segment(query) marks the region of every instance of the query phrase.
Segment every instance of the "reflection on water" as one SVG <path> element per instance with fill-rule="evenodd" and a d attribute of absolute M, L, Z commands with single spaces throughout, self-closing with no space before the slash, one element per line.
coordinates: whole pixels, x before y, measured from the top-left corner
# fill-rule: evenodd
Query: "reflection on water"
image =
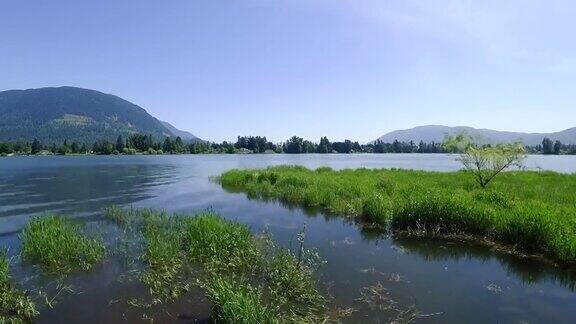
<path fill-rule="evenodd" d="M 318 275 L 323 291 L 329 291 L 334 297 L 333 306 L 356 309 L 346 322 L 387 322 L 398 315 L 394 311 L 375 308 L 361 301 L 364 287 L 381 287 L 397 309 L 407 311 L 413 307 L 421 313 L 435 316 L 418 318 L 418 322 L 567 322 L 576 317 L 576 270 L 557 267 L 495 251 L 487 247 L 454 241 L 395 237 L 390 238 L 376 228 L 368 228 L 336 216 L 270 202 L 249 199 L 242 193 L 224 190 L 208 178 L 231 168 L 257 168 L 281 164 L 300 164 L 312 168 L 327 166 L 339 169 L 349 167 L 398 167 L 445 171 L 459 168 L 452 155 L 222 155 L 216 156 L 33 157 L 0 158 L 0 245 L 10 247 L 10 255 L 17 255 L 19 248 L 18 232 L 31 216 L 47 213 L 60 213 L 81 219 L 114 246 L 118 229 L 101 218 L 101 209 L 112 204 L 125 206 L 162 208 L 172 212 L 190 212 L 210 208 L 226 217 L 249 225 L 253 231 L 269 230 L 280 244 L 287 246 L 294 244 L 296 235 L 305 223 L 307 228 L 307 246 L 317 249 L 327 262 Z M 137 279 L 126 280 L 130 269 L 114 255 L 109 255 L 105 262 L 89 273 L 72 276 L 66 283 L 72 286 L 74 292 L 61 294 L 53 308 L 43 307 L 39 322 L 139 322 L 146 316 L 153 316 L 160 322 L 180 321 L 185 322 L 206 320 L 210 312 L 210 306 L 199 291 L 192 292 L 177 303 L 160 305 L 145 309 L 128 306 L 127 301 L 148 294 Z M 23 281 L 24 287 L 35 291 L 44 290 L 51 296 L 58 292 L 54 279 L 41 275 L 37 269 L 15 261 L 13 268 L 17 280 Z M 530 157 L 527 164 L 565 172 L 576 172 L 576 160 L 572 157 Z"/>
<path fill-rule="evenodd" d="M 571 291 L 576 291 L 576 268 L 567 266 L 554 266 L 537 260 L 533 258 L 523 258 L 512 254 L 495 251 L 485 246 L 471 242 L 433 238 L 395 237 L 394 244 L 421 257 L 426 260 L 435 261 L 451 261 L 455 262 L 475 259 L 484 262 L 491 260 L 495 260 L 499 262 L 505 270 L 523 283 L 529 285 L 546 281 L 550 281 L 558 285 L 565 287 Z"/>

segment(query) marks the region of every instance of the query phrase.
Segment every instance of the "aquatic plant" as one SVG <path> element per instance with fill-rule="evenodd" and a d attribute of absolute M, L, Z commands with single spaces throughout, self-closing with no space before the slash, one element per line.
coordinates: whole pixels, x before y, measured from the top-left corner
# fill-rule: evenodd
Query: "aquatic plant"
<path fill-rule="evenodd" d="M 246 324 L 258 323 L 271 324 L 280 322 L 280 318 L 276 314 L 275 310 L 263 302 L 263 294 L 260 288 L 252 285 L 244 280 L 227 277 L 212 276 L 206 284 L 207 296 L 213 304 L 212 312 L 212 316 L 215 322 Z"/>
<path fill-rule="evenodd" d="M 323 301 L 322 297 L 317 288 L 313 275 L 312 268 L 303 266 L 297 259 L 297 256 L 288 249 L 281 249 L 268 259 L 265 265 L 265 274 L 270 292 L 275 297 L 286 301 L 280 304 L 295 303 L 300 303 L 312 305 L 318 305 Z"/>
<path fill-rule="evenodd" d="M 373 223 L 392 230 L 413 234 L 460 235 L 473 236 L 507 244 L 519 251 L 546 255 L 561 261 L 576 262 L 576 174 L 560 174 L 552 172 L 532 172 L 528 171 L 504 172 L 492 181 L 490 189 L 482 189 L 475 186 L 465 172 L 433 172 L 406 170 L 379 170 L 363 169 L 334 171 L 326 169 L 314 171 L 302 167 L 276 166 L 261 170 L 231 170 L 221 175 L 219 180 L 225 189 L 245 192 L 252 198 L 277 199 L 285 203 L 307 207 L 319 207 L 328 212 L 355 218 L 363 222 Z"/>
<path fill-rule="evenodd" d="M 169 215 L 164 212 L 147 209 L 137 210 L 124 210 L 117 208 L 109 208 L 106 212 L 107 217 L 121 225 L 140 232 L 145 246 L 142 259 L 146 261 L 147 267 L 141 281 L 147 285 L 153 298 L 158 302 L 177 299 L 195 283 L 206 290 L 206 295 L 214 304 L 213 313 L 214 320 L 232 323 L 250 323 L 257 322 L 268 323 L 297 320 L 303 321 L 318 315 L 321 311 L 323 300 L 313 277 L 314 265 L 319 263 L 317 254 L 302 248 L 296 253 L 288 250 L 275 247 L 270 240 L 252 234 L 247 226 L 223 218 L 212 212 L 204 212 L 193 215 Z"/>
<path fill-rule="evenodd" d="M 22 249 L 21 253 L 24 260 L 40 264 L 45 271 L 55 274 L 66 274 L 75 270 L 89 270 L 102 259 L 105 251 L 105 247 L 101 241 L 90 237 L 83 233 L 78 225 L 73 221 L 57 215 L 46 215 L 32 220 L 25 226 L 20 235 L 22 243 Z"/>
<path fill-rule="evenodd" d="M 250 272 L 261 267 L 261 259 L 260 254 L 253 236 L 247 227 L 234 222 L 225 220 L 213 213 L 207 212 L 198 214 L 193 218 L 186 222 L 184 229 L 184 246 L 189 257 L 203 265 L 209 271 L 214 272 Z"/>
<path fill-rule="evenodd" d="M 18 323 L 30 320 L 38 314 L 35 305 L 27 295 L 11 286 L 9 279 L 9 261 L 5 250 L 0 250 L 0 323 Z"/>
<path fill-rule="evenodd" d="M 144 260 L 148 263 L 149 269 L 142 277 L 142 281 L 147 284 L 152 295 L 165 299 L 172 300 L 176 299 L 190 287 L 183 282 L 182 268 L 184 264 L 184 254 L 181 247 L 181 232 L 171 227 L 175 224 L 159 213 L 156 217 L 148 218 L 144 228 L 145 246 Z"/>

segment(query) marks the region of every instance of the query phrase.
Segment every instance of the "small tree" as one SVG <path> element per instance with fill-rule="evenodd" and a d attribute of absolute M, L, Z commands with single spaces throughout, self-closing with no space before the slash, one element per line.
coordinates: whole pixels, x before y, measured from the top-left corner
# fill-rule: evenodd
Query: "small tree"
<path fill-rule="evenodd" d="M 460 156 L 458 160 L 463 164 L 465 169 L 473 173 L 478 184 L 483 188 L 501 172 L 510 167 L 515 166 L 520 167 L 526 156 L 524 147 L 521 143 L 505 144 L 500 144 L 493 146 L 479 146 L 473 143 L 470 138 L 462 134 L 455 137 L 449 137 L 445 140 L 444 147 L 449 152 L 460 152 Z"/>
<path fill-rule="evenodd" d="M 545 154 L 553 154 L 553 145 L 554 147 L 552 140 L 548 138 L 544 138 L 542 142 L 542 153 Z"/>
<path fill-rule="evenodd" d="M 554 143 L 553 149 L 553 153 L 557 155 L 561 154 L 562 144 L 560 141 L 556 140 Z"/>
<path fill-rule="evenodd" d="M 117 138 L 115 148 L 117 151 L 122 152 L 126 145 L 121 135 L 120 134 Z"/>
<path fill-rule="evenodd" d="M 31 154 L 38 154 L 42 150 L 42 146 L 38 139 L 34 138 L 34 139 L 31 146 Z"/>

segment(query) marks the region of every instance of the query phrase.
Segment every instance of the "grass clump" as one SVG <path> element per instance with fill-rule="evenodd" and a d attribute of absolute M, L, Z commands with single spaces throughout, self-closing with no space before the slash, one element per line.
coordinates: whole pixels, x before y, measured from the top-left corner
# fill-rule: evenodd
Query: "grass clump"
<path fill-rule="evenodd" d="M 9 261 L 5 250 L 0 250 L 0 323 L 19 323 L 29 321 L 38 314 L 35 305 L 26 295 L 26 294 L 12 287 L 9 281 Z"/>
<path fill-rule="evenodd" d="M 289 249 L 281 249 L 270 257 L 265 266 L 266 281 L 267 281 L 271 294 L 281 301 L 280 305 L 289 305 L 289 303 L 311 305 L 318 305 L 322 302 L 322 298 L 317 289 L 312 270 L 314 266 L 303 266 L 294 254 Z"/>
<path fill-rule="evenodd" d="M 316 287 L 316 283 L 313 277 L 312 253 L 301 248 L 297 257 L 292 251 L 276 248 L 270 240 L 253 235 L 247 226 L 223 218 L 212 212 L 204 212 L 193 215 L 169 215 L 163 212 L 146 209 L 124 211 L 118 208 L 112 208 L 107 211 L 108 217 L 118 223 L 133 229 L 142 234 L 144 247 L 143 258 L 147 267 L 142 277 L 142 282 L 149 286 L 151 296 L 159 301 L 177 299 L 193 284 L 197 284 L 206 290 L 206 296 L 213 302 L 213 319 L 218 322 L 237 323 L 265 323 L 288 322 L 295 320 L 304 321 L 319 313 L 324 300 Z"/>
<path fill-rule="evenodd" d="M 184 254 L 181 247 L 182 237 L 182 233 L 174 226 L 177 226 L 176 222 L 170 222 L 165 214 L 161 213 L 157 214 L 149 214 L 153 215 L 147 219 L 143 229 L 145 240 L 145 250 L 143 259 L 147 262 L 149 269 L 142 277 L 142 281 L 149 287 L 151 294 L 165 300 L 175 300 L 188 290 L 188 286 L 182 282 L 184 277 L 182 273 L 184 262 Z"/>
<path fill-rule="evenodd" d="M 511 245 L 520 251 L 547 255 L 560 261 L 576 263 L 576 174 L 560 174 L 552 172 L 537 172 L 523 171 L 502 173 L 490 183 L 490 189 L 478 187 L 469 172 L 433 172 L 406 170 L 395 170 L 349 169 L 338 171 L 328 169 L 310 170 L 302 167 L 276 166 L 261 170 L 231 170 L 221 175 L 219 179 L 223 187 L 228 190 L 245 192 L 251 197 L 263 199 L 277 199 L 286 203 L 307 207 L 319 207 L 326 211 L 381 225 L 386 228 L 420 234 L 471 235 Z"/>
<path fill-rule="evenodd" d="M 244 324 L 261 323 L 279 323 L 280 321 L 274 310 L 263 302 L 263 293 L 261 289 L 241 279 L 235 279 L 231 277 L 212 276 L 208 281 L 206 294 L 213 304 L 212 313 L 212 317 L 215 322 Z"/>
<path fill-rule="evenodd" d="M 185 247 L 189 256 L 203 265 L 208 271 L 229 272 L 249 272 L 260 267 L 261 258 L 260 253 L 253 236 L 250 232 L 248 228 L 237 223 L 224 220 L 216 214 L 207 212 L 199 214 L 195 217 L 186 222 L 184 229 L 184 241 Z"/>
<path fill-rule="evenodd" d="M 76 223 L 71 220 L 55 215 L 51 215 L 37 218 L 35 218 L 27 224 L 20 235 L 22 243 L 22 255 L 25 260 L 40 264 L 44 270 L 56 274 L 66 274 L 75 270 L 89 270 L 102 259 L 105 251 L 104 245 L 101 241 L 90 238 L 84 234 Z"/>

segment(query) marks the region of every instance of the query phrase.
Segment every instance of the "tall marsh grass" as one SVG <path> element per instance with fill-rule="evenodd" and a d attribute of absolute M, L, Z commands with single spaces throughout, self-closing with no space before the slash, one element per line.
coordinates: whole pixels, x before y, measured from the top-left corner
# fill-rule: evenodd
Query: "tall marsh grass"
<path fill-rule="evenodd" d="M 212 276 L 208 281 L 207 286 L 207 296 L 213 303 L 212 317 L 215 323 L 229 323 L 246 324 L 259 323 L 268 324 L 279 323 L 280 319 L 273 308 L 263 302 L 263 293 L 261 288 L 252 285 L 248 282 L 244 280 L 231 277 Z"/>
<path fill-rule="evenodd" d="M 469 173 L 461 171 L 448 173 L 404 170 L 349 169 L 337 171 L 325 168 L 311 170 L 298 166 L 277 166 L 259 170 L 233 170 L 223 173 L 219 179 L 224 188 L 235 191 L 244 191 L 250 198 L 277 199 L 286 203 L 309 207 L 319 207 L 328 212 L 353 217 L 391 229 L 424 234 L 466 234 L 508 244 L 523 252 L 543 254 L 560 261 L 576 262 L 576 174 L 560 174 L 552 172 L 505 172 L 492 182 L 490 188 L 484 189 L 477 186 Z"/>
<path fill-rule="evenodd" d="M 141 233 L 145 245 L 143 259 L 147 264 L 147 269 L 141 279 L 149 288 L 152 297 L 160 301 L 177 299 L 193 284 L 197 284 L 206 290 L 206 296 L 213 302 L 213 318 L 216 322 L 235 323 L 269 323 L 299 321 L 306 321 L 309 317 L 317 316 L 324 302 L 313 276 L 314 269 L 310 251 L 303 251 L 309 253 L 299 258 L 292 251 L 276 248 L 271 242 L 251 233 L 248 227 L 239 223 L 227 220 L 212 212 L 203 212 L 193 215 L 169 215 L 164 212 L 147 209 L 135 210 L 123 210 L 116 207 L 107 209 L 106 216 L 122 226 L 127 226 Z"/>
<path fill-rule="evenodd" d="M 102 259 L 105 251 L 105 247 L 101 241 L 88 237 L 74 221 L 53 214 L 33 219 L 25 226 L 20 235 L 20 239 L 22 242 L 22 249 L 21 253 L 24 260 L 40 264 L 45 271 L 55 274 L 66 274 L 75 270 L 89 270 Z"/>
<path fill-rule="evenodd" d="M 9 267 L 9 261 L 5 250 L 0 250 L 0 323 L 22 323 L 30 320 L 38 314 L 35 305 L 26 294 L 16 289 L 10 284 Z"/>

